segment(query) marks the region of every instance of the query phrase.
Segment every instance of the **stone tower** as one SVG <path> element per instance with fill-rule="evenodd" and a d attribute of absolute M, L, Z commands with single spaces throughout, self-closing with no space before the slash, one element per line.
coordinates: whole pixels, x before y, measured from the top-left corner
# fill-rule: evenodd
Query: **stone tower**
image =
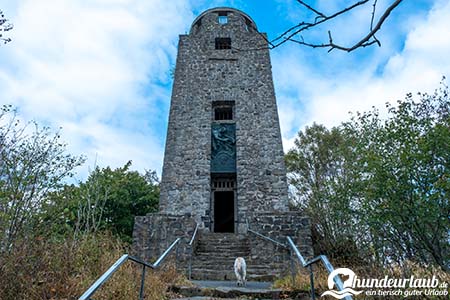
<path fill-rule="evenodd" d="M 279 122 L 266 35 L 259 32 L 255 23 L 248 15 L 236 9 L 222 7 L 207 10 L 195 19 L 188 34 L 180 35 L 171 103 L 162 178 L 159 213 L 136 218 L 134 234 L 134 250 L 142 257 L 155 257 L 176 235 L 188 237 L 197 223 L 203 232 L 247 234 L 248 226 L 273 238 L 282 239 L 288 234 L 299 239 L 309 252 L 309 221 L 297 213 L 289 211 L 286 176 Z"/>
<path fill-rule="evenodd" d="M 194 21 L 189 34 L 180 36 L 171 103 L 167 138 L 161 185 L 160 211 L 171 214 L 191 214 L 195 219 L 216 232 L 240 232 L 248 212 L 288 211 L 286 173 L 271 68 L 269 52 L 265 35 L 258 32 L 255 22 L 245 13 L 229 8 L 214 8 L 204 12 Z"/>

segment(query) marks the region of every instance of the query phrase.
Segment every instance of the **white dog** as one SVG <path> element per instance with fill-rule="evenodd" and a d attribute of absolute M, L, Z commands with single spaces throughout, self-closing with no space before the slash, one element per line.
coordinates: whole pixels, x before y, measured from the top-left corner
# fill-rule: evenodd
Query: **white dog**
<path fill-rule="evenodd" d="M 237 279 L 237 286 L 245 286 L 246 284 L 246 263 L 244 259 L 245 258 L 239 257 L 237 258 L 236 259 L 234 265 L 234 271 L 236 275 Z"/>

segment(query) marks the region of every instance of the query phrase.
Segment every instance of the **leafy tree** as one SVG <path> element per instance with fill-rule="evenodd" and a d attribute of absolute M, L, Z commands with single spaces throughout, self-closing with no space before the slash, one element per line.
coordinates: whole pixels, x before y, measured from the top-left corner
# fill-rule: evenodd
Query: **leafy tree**
<path fill-rule="evenodd" d="M 292 195 L 298 207 L 304 210 L 311 219 L 312 223 L 313 242 L 316 253 L 323 253 L 332 257 L 344 260 L 348 258 L 348 254 L 354 252 L 356 237 L 354 233 L 359 224 L 357 222 L 357 216 L 354 211 L 354 202 L 357 197 L 357 190 L 352 188 L 357 176 L 352 164 L 355 160 L 354 154 L 344 134 L 336 127 L 329 130 L 323 126 L 314 123 L 311 127 L 307 127 L 304 132 L 300 131 L 294 143 L 295 147 L 288 152 L 285 158 L 288 171 L 288 176 L 291 187 Z"/>
<path fill-rule="evenodd" d="M 34 215 L 40 211 L 48 193 L 61 187 L 64 179 L 73 175 L 73 170 L 85 160 L 81 157 L 77 157 L 66 153 L 66 145 L 60 141 L 60 133 L 52 133 L 48 127 L 41 128 L 34 121 L 23 125 L 17 116 L 17 111 L 10 106 L 3 106 L 0 110 L 0 252 L 11 248 L 18 235 L 26 235 L 28 231 L 32 229 Z"/>
<path fill-rule="evenodd" d="M 290 182 L 294 186 L 299 204 L 311 216 L 317 249 L 329 255 L 341 256 L 341 252 L 349 252 L 343 247 L 353 243 L 356 252 L 383 265 L 395 261 L 402 263 L 408 259 L 424 264 L 435 264 L 448 271 L 450 255 L 449 239 L 450 225 L 449 219 L 450 211 L 450 102 L 447 86 L 443 86 L 432 95 L 419 94 L 419 102 L 410 94 L 395 106 L 387 105 L 388 113 L 382 118 L 378 110 L 358 114 L 348 122 L 330 130 L 315 124 L 299 134 L 294 147 L 286 156 Z"/>
<path fill-rule="evenodd" d="M 119 236 L 126 241 L 131 242 L 134 221 L 134 217 L 156 211 L 158 207 L 159 193 L 159 186 L 155 172 L 147 172 L 143 175 L 136 171 L 130 171 L 131 161 L 122 167 L 113 170 L 109 167 L 103 168 L 96 167 L 90 174 L 86 182 L 76 185 L 67 185 L 61 190 L 50 195 L 44 219 L 51 224 L 57 218 L 55 232 L 66 233 L 67 229 L 72 230 L 76 235 L 89 233 L 106 229 Z"/>
<path fill-rule="evenodd" d="M 403 261 L 404 259 L 415 260 L 428 264 L 436 264 L 448 270 L 450 255 L 449 239 L 450 225 L 449 221 L 450 211 L 450 102 L 447 86 L 444 85 L 432 95 L 419 94 L 420 101 L 416 102 L 411 94 L 394 106 L 387 104 L 388 116 L 385 120 L 381 119 L 377 110 L 359 115 L 349 123 L 343 124 L 350 138 L 359 141 L 356 150 L 361 156 L 360 167 L 365 199 L 361 204 L 360 211 L 365 223 L 370 227 L 373 245 L 380 255 L 380 259 Z"/>

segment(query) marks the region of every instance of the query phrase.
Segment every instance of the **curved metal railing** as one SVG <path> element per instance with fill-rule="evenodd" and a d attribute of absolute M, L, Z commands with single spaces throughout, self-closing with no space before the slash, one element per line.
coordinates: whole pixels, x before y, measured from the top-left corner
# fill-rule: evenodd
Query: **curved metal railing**
<path fill-rule="evenodd" d="M 124 263 L 129 260 L 142 265 L 142 273 L 140 290 L 139 299 L 142 300 L 144 299 L 144 289 L 146 269 L 147 268 L 155 269 L 159 267 L 164 260 L 177 245 L 182 238 L 177 238 L 152 265 L 139 259 L 135 257 L 125 254 L 121 257 L 103 274 L 97 279 L 97 281 L 88 288 L 78 300 L 92 300 L 91 297 L 119 268 Z"/>
<path fill-rule="evenodd" d="M 246 222 L 247 226 L 247 231 L 255 235 L 260 238 L 273 243 L 295 254 L 299 261 L 302 267 L 308 268 L 310 273 L 311 293 L 311 299 L 313 300 L 315 299 L 314 276 L 312 265 L 319 262 L 322 262 L 329 273 L 333 272 L 334 268 L 326 256 L 320 255 L 310 260 L 306 260 L 301 254 L 299 250 L 291 238 L 292 237 L 287 236 L 287 245 L 273 239 L 258 232 L 251 229 L 247 220 Z M 343 282 L 337 274 L 333 279 L 336 284 L 337 288 L 341 291 L 344 289 Z M 347 296 L 343 298 L 346 300 L 352 300 L 352 296 Z"/>
<path fill-rule="evenodd" d="M 288 249 L 288 247 L 284 244 L 277 241 L 271 238 L 261 234 L 260 233 L 253 230 L 249 228 L 248 227 L 247 231 L 255 235 L 260 238 L 273 243 L 283 248 Z"/>
<path fill-rule="evenodd" d="M 199 224 L 197 223 L 194 231 L 190 241 L 188 245 L 189 247 L 189 259 L 188 274 L 189 280 L 191 280 L 192 274 L 192 261 L 194 242 L 195 242 L 199 226 Z"/>
<path fill-rule="evenodd" d="M 247 221 L 246 219 L 247 231 L 255 235 L 260 238 L 275 244 L 283 248 L 288 249 L 288 246 L 271 238 L 260 233 L 251 229 L 249 225 L 248 219 Z"/>
<path fill-rule="evenodd" d="M 313 300 L 315 299 L 314 284 L 314 274 L 312 269 L 312 265 L 321 261 L 329 273 L 333 272 L 334 268 L 326 256 L 320 255 L 310 260 L 305 260 L 291 238 L 288 235 L 287 240 L 291 250 L 297 257 L 300 263 L 304 268 L 308 267 L 310 272 L 311 292 L 311 297 Z M 341 291 L 344 289 L 343 282 L 337 274 L 333 279 L 336 284 L 337 288 Z M 343 298 L 347 300 L 352 300 L 352 296 L 347 296 Z"/>

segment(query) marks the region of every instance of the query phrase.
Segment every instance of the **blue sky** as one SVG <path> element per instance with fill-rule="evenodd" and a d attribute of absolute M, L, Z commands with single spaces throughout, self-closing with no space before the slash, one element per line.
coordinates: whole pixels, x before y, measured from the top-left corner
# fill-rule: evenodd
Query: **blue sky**
<path fill-rule="evenodd" d="M 216 6 L 228 6 L 243 10 L 254 19 L 260 31 L 265 32 L 272 38 L 308 16 L 295 0 L 242 0 L 214 1 L 190 0 L 24 0 L 8 1 L 0 0 L 0 7 L 16 27 L 8 35 L 14 40 L 6 45 L 0 45 L 0 104 L 12 104 L 18 107 L 23 120 L 34 120 L 57 129 L 62 126 L 62 137 L 68 144 L 69 152 L 87 155 L 88 161 L 79 171 L 81 180 L 92 165 L 119 167 L 131 159 L 136 170 L 155 169 L 160 173 L 163 156 L 172 81 L 170 74 L 175 64 L 178 35 L 186 33 L 195 17 L 204 10 Z M 288 43 L 271 51 L 271 55 L 284 147 L 286 152 L 292 145 L 296 132 L 315 121 L 331 126 L 348 119 L 348 111 L 363 111 L 404 97 L 407 92 L 433 92 L 443 76 L 450 76 L 450 0 L 404 0 L 378 34 L 382 47 L 365 48 L 349 53 L 308 48 Z M 327 31 L 332 30 L 335 41 L 349 44 L 367 32 L 371 11 L 367 9 L 360 9 L 318 30 L 309 32 L 304 38 L 327 41 Z M 308 2 L 328 13 L 351 2 L 343 0 L 323 0 Z M 392 1 L 378 0 L 381 9 Z"/>

